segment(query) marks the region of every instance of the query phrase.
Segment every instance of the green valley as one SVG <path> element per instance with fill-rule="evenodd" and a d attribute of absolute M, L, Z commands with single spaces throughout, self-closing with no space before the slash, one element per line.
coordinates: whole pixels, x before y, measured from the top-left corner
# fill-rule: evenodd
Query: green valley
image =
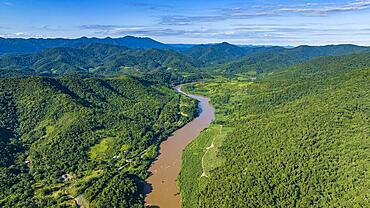
<path fill-rule="evenodd" d="M 370 93 L 369 83 L 370 61 L 369 47 L 346 44 L 339 45 L 286 47 L 276 46 L 249 46 L 235 45 L 224 42 L 216 44 L 164 44 L 148 38 L 128 37 L 119 38 L 37 39 L 12 39 L 0 38 L 0 159 L 0 207 L 159 207 L 163 208 L 181 205 L 185 208 L 216 207 L 369 207 L 370 187 L 369 139 Z M 215 110 L 216 120 L 212 109 L 208 104 L 209 98 Z M 149 199 L 155 204 L 147 203 L 149 193 L 156 193 Z M 182 94 L 181 89 L 186 92 L 204 97 Z M 181 140 L 171 143 L 170 138 Z"/>
<path fill-rule="evenodd" d="M 188 0 L 184 1 L 164 0 L 0 0 L 0 208 L 370 208 L 370 0 Z"/>

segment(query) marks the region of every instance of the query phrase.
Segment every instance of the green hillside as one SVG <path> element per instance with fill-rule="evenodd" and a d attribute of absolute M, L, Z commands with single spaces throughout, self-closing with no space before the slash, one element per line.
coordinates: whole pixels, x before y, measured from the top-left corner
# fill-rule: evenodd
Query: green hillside
<path fill-rule="evenodd" d="M 165 87 L 127 76 L 108 79 L 100 79 L 94 78 L 84 79 L 72 76 L 57 79 L 42 77 L 12 78 L 0 79 L 0 207 L 74 207 L 77 202 L 85 207 L 143 207 L 143 182 L 148 175 L 147 169 L 156 155 L 160 142 L 178 128 L 191 120 L 195 113 L 196 102 Z"/>
<path fill-rule="evenodd" d="M 271 73 L 258 82 L 247 82 L 240 78 L 233 80 L 221 79 L 186 86 L 186 90 L 210 97 L 216 109 L 216 120 L 212 126 L 204 132 L 185 149 L 179 183 L 183 207 L 334 207 L 369 207 L 370 185 L 369 173 L 370 169 L 369 157 L 370 149 L 369 131 L 370 103 L 369 97 L 370 53 L 363 54 L 316 59 L 284 70 Z"/>
<path fill-rule="evenodd" d="M 125 47 L 112 45 L 100 44 L 90 44 L 85 46 L 77 48 L 73 48 L 65 47 L 48 49 L 42 52 L 23 55 L 11 55 L 0 57 L 0 77 L 5 77 L 19 75 L 46 75 L 50 76 L 76 73 L 88 75 L 104 75 L 131 74 L 135 75 L 152 74 L 159 72 L 175 76 L 180 76 L 180 73 L 190 72 L 194 71 L 196 64 L 189 58 L 183 55 L 170 50 L 150 49 L 130 49 Z"/>
<path fill-rule="evenodd" d="M 201 63 L 207 66 L 215 65 L 225 63 L 230 61 L 235 60 L 244 56 L 247 54 L 247 49 L 242 48 L 225 42 L 223 43 L 218 44 L 202 45 L 197 45 L 193 47 L 186 51 L 185 50 L 185 54 L 191 57 L 195 60 L 197 60 Z"/>
<path fill-rule="evenodd" d="M 258 73 L 258 74 L 277 70 L 281 69 L 313 59 L 318 57 L 333 56 L 338 56 L 350 54 L 354 53 L 369 52 L 370 48 L 369 47 L 365 47 L 353 45 L 330 45 L 326 46 L 301 46 L 293 48 L 287 48 L 275 47 L 269 48 L 252 53 L 240 59 L 233 62 L 227 63 L 221 66 L 217 67 L 217 71 L 220 71 L 224 73 L 231 74 L 245 73 L 249 71 L 254 71 Z"/>

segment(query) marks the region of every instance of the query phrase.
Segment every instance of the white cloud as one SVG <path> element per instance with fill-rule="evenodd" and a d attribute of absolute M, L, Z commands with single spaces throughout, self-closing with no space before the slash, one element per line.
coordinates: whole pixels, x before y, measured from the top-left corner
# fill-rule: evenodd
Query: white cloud
<path fill-rule="evenodd" d="M 282 12 L 295 13 L 312 16 L 323 16 L 327 15 L 331 13 L 342 12 L 350 12 L 360 10 L 370 9 L 370 0 L 358 0 L 346 3 L 334 4 L 309 4 L 305 6 L 295 7 L 296 8 L 288 7 L 283 7 L 278 9 L 278 11 Z"/>
<path fill-rule="evenodd" d="M 16 36 L 25 36 L 27 34 L 22 32 L 21 32 L 17 32 L 13 34 Z"/>
<path fill-rule="evenodd" d="M 248 19 L 262 17 L 282 16 L 292 14 L 307 16 L 326 16 L 333 13 L 348 12 L 370 9 L 370 0 L 354 0 L 354 1 L 343 3 L 312 3 L 296 4 L 288 3 L 280 4 L 258 5 L 251 6 L 249 5 L 242 5 L 238 7 L 229 7 L 215 8 L 212 14 L 200 15 L 195 16 L 178 14 L 174 15 L 165 15 L 160 18 L 160 24 L 165 25 L 188 25 L 207 22 L 219 22 L 228 20 L 243 19 Z"/>

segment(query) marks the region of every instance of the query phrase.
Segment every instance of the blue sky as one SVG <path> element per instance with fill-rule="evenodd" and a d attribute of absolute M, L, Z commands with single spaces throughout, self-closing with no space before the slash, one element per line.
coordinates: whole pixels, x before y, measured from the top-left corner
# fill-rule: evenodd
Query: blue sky
<path fill-rule="evenodd" d="M 150 37 L 166 43 L 206 43 L 227 41 L 236 44 L 292 45 L 318 45 L 348 43 L 363 45 L 370 45 L 370 0 L 260 0 L 256 1 L 244 0 L 155 0 L 149 1 L 139 0 L 11 0 L 0 0 L 0 37 L 56 37 L 75 38 L 83 36 L 92 37 L 118 37 L 129 35 Z"/>

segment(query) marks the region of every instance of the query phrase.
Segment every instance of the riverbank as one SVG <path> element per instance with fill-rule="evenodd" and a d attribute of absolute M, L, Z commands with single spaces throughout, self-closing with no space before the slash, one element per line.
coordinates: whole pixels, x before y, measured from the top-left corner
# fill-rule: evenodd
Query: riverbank
<path fill-rule="evenodd" d="M 199 115 L 193 120 L 174 132 L 172 136 L 171 136 L 160 145 L 160 153 L 156 160 L 152 164 L 150 168 L 152 175 L 145 181 L 151 185 L 152 189 L 145 199 L 145 205 L 150 206 L 158 206 L 162 208 L 171 208 L 180 207 L 180 196 L 176 181 L 180 171 L 180 167 L 182 152 L 189 143 L 199 135 L 201 131 L 208 127 L 214 119 L 214 109 L 210 104 L 208 98 L 201 96 L 184 93 L 181 89 L 182 85 L 175 87 L 178 92 L 194 99 L 198 100 Z"/>
<path fill-rule="evenodd" d="M 182 203 L 182 208 L 186 208 L 201 207 L 201 200 L 199 197 L 207 185 L 213 178 L 211 171 L 218 167 L 222 166 L 226 161 L 224 158 L 220 157 L 219 152 L 222 145 L 228 133 L 233 129 L 228 125 L 224 125 L 224 119 L 222 113 L 220 113 L 220 109 L 226 109 L 219 103 L 212 102 L 216 109 L 215 116 L 218 118 L 205 130 L 185 148 L 182 155 L 181 170 L 178 181 Z M 184 90 L 187 92 L 207 96 L 210 100 L 213 95 L 199 87 L 193 87 L 199 85 L 197 84 L 186 86 Z M 217 99 L 212 99 L 213 102 Z"/>

